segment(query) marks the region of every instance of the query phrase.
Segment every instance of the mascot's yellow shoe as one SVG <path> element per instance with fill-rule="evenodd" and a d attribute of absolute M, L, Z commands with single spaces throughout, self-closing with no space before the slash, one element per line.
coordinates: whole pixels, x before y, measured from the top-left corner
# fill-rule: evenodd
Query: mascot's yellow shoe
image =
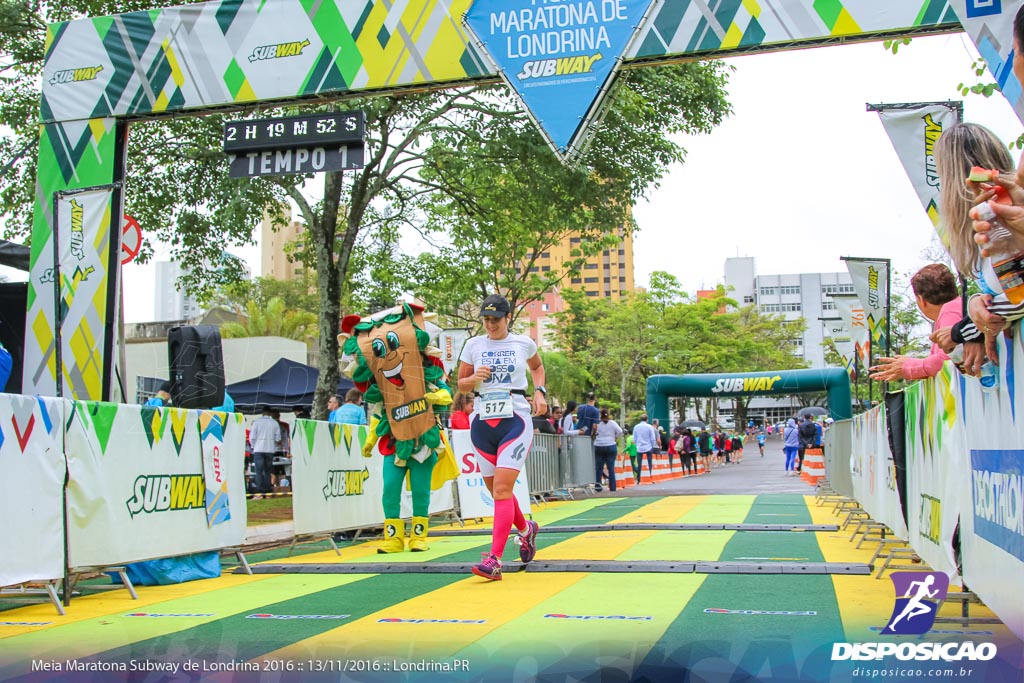
<path fill-rule="evenodd" d="M 386 519 L 384 529 L 384 540 L 377 552 L 380 554 L 385 554 L 403 552 L 405 548 L 404 531 L 405 533 L 404 522 L 402 519 Z"/>
<path fill-rule="evenodd" d="M 425 517 L 413 517 L 409 543 L 409 549 L 414 552 L 419 552 L 429 550 L 426 541 L 429 525 L 429 518 Z"/>

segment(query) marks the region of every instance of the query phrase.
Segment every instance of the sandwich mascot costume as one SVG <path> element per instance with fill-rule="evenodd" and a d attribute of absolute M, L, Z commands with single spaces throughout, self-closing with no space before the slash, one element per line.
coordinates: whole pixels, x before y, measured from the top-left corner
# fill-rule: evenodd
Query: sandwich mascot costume
<path fill-rule="evenodd" d="M 405 551 L 405 526 L 401 516 L 401 496 L 403 483 L 407 481 L 412 494 L 413 515 L 408 548 L 413 551 L 426 551 L 431 491 L 458 477 L 458 466 L 437 419 L 437 413 L 446 412 L 452 401 L 452 392 L 447 383 L 438 348 L 431 346 L 421 306 L 406 303 L 368 317 L 348 316 L 343 319 L 341 339 L 344 353 L 355 358 L 346 371 L 370 406 L 370 424 L 362 452 L 364 457 L 374 457 L 374 446 L 384 459 L 382 500 L 385 519 L 385 538 L 377 553 L 392 553 Z"/>

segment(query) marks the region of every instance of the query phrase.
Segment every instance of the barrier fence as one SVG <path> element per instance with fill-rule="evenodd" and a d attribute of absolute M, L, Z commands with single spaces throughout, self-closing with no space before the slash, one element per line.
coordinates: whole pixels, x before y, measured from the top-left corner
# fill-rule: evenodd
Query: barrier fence
<path fill-rule="evenodd" d="M 908 387 L 899 401 L 890 401 L 848 421 L 835 423 L 826 436 L 826 473 L 833 490 L 856 499 L 872 518 L 887 525 L 935 570 L 949 574 L 952 582 L 966 585 L 1019 637 L 1024 637 L 1024 583 L 1018 579 L 1024 570 L 1024 373 L 1024 341 L 1019 323 L 1011 337 L 1000 335 L 998 386 L 985 391 L 976 378 L 962 376 L 950 362 L 935 376 Z M 961 572 L 957 567 L 954 537 L 959 524 Z"/>

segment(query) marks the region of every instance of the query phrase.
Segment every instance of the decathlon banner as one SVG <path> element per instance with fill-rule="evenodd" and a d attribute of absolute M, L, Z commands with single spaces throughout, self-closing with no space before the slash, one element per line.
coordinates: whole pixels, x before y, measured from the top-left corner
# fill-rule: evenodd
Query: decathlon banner
<path fill-rule="evenodd" d="M 0 393 L 0 423 L 7 438 L 0 439 L 0 471 L 7 485 L 0 499 L 0 516 L 4 521 L 4 531 L 0 536 L 0 586 L 36 581 L 59 579 L 64 575 L 64 554 L 63 491 L 66 468 L 63 451 L 63 425 L 69 402 L 62 399 L 34 397 Z"/>
<path fill-rule="evenodd" d="M 244 431 L 235 419 L 223 423 L 223 448 L 220 461 L 222 479 L 227 482 L 230 518 L 211 527 L 208 522 L 202 446 L 199 427 L 202 411 L 94 402 L 73 402 L 65 440 L 69 478 L 67 496 L 69 567 L 100 566 L 213 550 L 244 543 L 246 529 L 244 478 Z"/>
<path fill-rule="evenodd" d="M 948 361 L 936 376 L 913 384 L 905 390 L 907 477 L 908 540 L 917 553 L 935 570 L 945 572 L 953 583 L 959 584 L 960 580 L 953 554 L 952 539 L 958 520 L 966 509 L 967 480 L 966 439 L 960 413 L 959 377 Z"/>
<path fill-rule="evenodd" d="M 852 283 L 866 314 L 866 320 L 871 341 L 874 346 L 871 358 L 887 352 L 888 348 L 887 332 L 889 275 L 890 261 L 886 259 L 870 259 L 847 257 L 840 257 L 846 264 L 852 279 Z"/>
<path fill-rule="evenodd" d="M 859 298 L 855 295 L 829 294 L 836 305 L 836 309 L 849 333 L 853 347 L 853 352 L 848 362 L 852 380 L 856 378 L 858 370 L 863 371 L 866 375 L 870 362 L 870 348 L 871 340 L 867 322 L 867 317 Z"/>
<path fill-rule="evenodd" d="M 458 480 L 459 506 L 462 518 L 494 517 L 494 501 L 487 489 L 476 460 L 476 453 L 471 440 L 469 430 L 451 430 L 451 444 L 460 468 Z M 523 514 L 531 514 L 531 505 L 527 473 L 524 467 L 517 478 L 512 492 L 518 501 Z"/>
<path fill-rule="evenodd" d="M 1013 51 L 1013 36 L 1012 25 L 1015 15 L 1021 4 L 1020 0 L 949 0 L 949 4 L 955 12 L 961 24 L 973 42 L 1004 95 L 1022 121 L 1024 121 L 1024 99 L 1021 85 L 1012 73 Z"/>
<path fill-rule="evenodd" d="M 889 447 L 885 406 L 880 405 L 853 418 L 851 459 L 850 467 L 855 498 L 874 520 L 884 523 L 900 538 L 907 538 L 907 526 L 904 520 L 897 490 L 894 459 Z"/>
<path fill-rule="evenodd" d="M 564 160 L 577 156 L 586 142 L 589 123 L 598 115 L 625 52 L 629 48 L 652 5 L 654 0 L 567 0 L 556 3 L 538 3 L 534 0 L 475 0 L 462 21 L 491 58 L 505 82 L 520 99 L 557 155 Z"/>
<path fill-rule="evenodd" d="M 943 131 L 958 122 L 961 118 L 962 102 L 937 102 L 930 103 L 880 104 L 868 105 L 869 110 L 876 111 L 904 169 L 934 227 L 938 230 L 939 222 L 938 200 L 940 188 L 934 153 L 934 145 Z"/>
<path fill-rule="evenodd" d="M 117 260 L 113 258 L 120 251 L 120 232 L 110 233 L 114 189 L 106 188 L 57 194 L 54 203 L 54 231 L 45 248 L 53 249 L 56 241 L 56 267 L 50 258 L 50 267 L 44 270 L 33 269 L 31 276 L 34 294 L 27 323 L 23 384 L 24 393 L 54 396 L 58 393 L 54 354 L 59 351 L 61 363 L 61 395 L 71 398 L 99 400 L 110 383 L 106 371 L 112 371 L 111 329 L 107 325 L 108 311 L 113 305 L 111 296 L 117 287 Z M 55 312 L 54 288 L 59 290 L 59 311 Z M 59 325 L 60 348 L 55 333 Z"/>
<path fill-rule="evenodd" d="M 964 580 L 1018 637 L 1024 638 L 1024 570 L 1024 337 L 1024 330 L 1019 322 L 1013 329 L 1013 338 L 999 337 L 999 387 L 993 392 L 983 392 L 977 379 L 959 376 L 954 390 L 965 407 L 962 421 L 966 429 L 966 460 L 957 479 L 961 487 L 960 514 Z"/>
<path fill-rule="evenodd" d="M 367 426 L 330 423 L 312 420 L 295 420 L 292 439 L 292 501 L 295 536 L 381 525 L 385 519 L 382 505 L 383 483 L 383 457 L 375 446 L 371 458 L 362 457 L 362 448 L 367 432 Z M 430 515 L 455 509 L 451 485 L 446 485 L 431 493 Z M 411 493 L 403 489 L 402 514 L 412 516 Z"/>

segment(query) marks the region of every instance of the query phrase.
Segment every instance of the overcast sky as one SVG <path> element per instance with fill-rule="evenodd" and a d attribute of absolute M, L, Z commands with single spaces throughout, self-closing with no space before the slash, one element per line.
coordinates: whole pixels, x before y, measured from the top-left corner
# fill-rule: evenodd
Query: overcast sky
<path fill-rule="evenodd" d="M 758 274 L 845 271 L 839 256 L 891 257 L 895 270 L 912 272 L 926 263 L 920 252 L 929 246 L 934 231 L 875 112 L 867 112 L 864 104 L 956 100 L 958 83 L 975 81 L 971 67 L 975 48 L 963 33 L 916 39 L 893 55 L 878 42 L 743 57 L 727 60 L 735 68 L 728 90 L 734 114 L 710 134 L 681 140 L 688 151 L 686 164 L 671 169 L 661 185 L 634 209 L 640 231 L 634 242 L 636 284 L 647 285 L 651 272 L 663 270 L 678 276 L 687 292 L 722 282 L 725 257 L 755 256 Z M 1020 135 L 1021 124 L 1001 94 L 989 99 L 973 95 L 965 99 L 965 119 L 986 125 L 1008 142 Z"/>
<path fill-rule="evenodd" d="M 895 270 L 910 273 L 926 263 L 921 252 L 930 246 L 933 230 L 876 114 L 865 110 L 865 104 L 951 100 L 958 99 L 957 83 L 975 81 L 971 67 L 975 52 L 966 33 L 915 39 L 893 56 L 878 42 L 743 57 L 727 60 L 735 69 L 727 93 L 735 113 L 709 135 L 682 139 L 688 152 L 686 164 L 671 168 L 659 188 L 651 188 L 647 200 L 634 207 L 639 230 L 634 246 L 636 285 L 647 286 L 651 272 L 662 270 L 676 275 L 688 293 L 722 282 L 724 259 L 730 256 L 755 256 L 758 274 L 844 271 L 840 256 L 891 257 Z M 965 99 L 965 119 L 989 126 L 1006 141 L 1016 139 L 1023 127 L 1001 94 L 989 99 L 973 95 Z M 149 321 L 153 314 L 153 268 L 129 266 L 126 270 L 126 321 Z M 255 275 L 260 273 L 259 250 L 255 248 L 230 250 L 248 260 Z"/>

